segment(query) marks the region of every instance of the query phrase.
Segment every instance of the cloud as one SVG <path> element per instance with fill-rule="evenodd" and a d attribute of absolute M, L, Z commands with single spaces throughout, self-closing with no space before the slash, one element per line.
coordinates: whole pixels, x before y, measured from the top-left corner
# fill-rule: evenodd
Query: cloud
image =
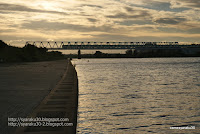
<path fill-rule="evenodd" d="M 30 12 L 43 13 L 58 14 L 67 15 L 67 13 L 63 12 L 54 11 L 50 11 L 37 9 L 33 9 L 26 6 L 18 5 L 14 4 L 10 4 L 0 3 L 0 10 L 7 11 L 17 11 Z"/>
<path fill-rule="evenodd" d="M 136 25 L 142 25 L 155 24 L 150 20 L 129 20 L 127 19 L 121 22 L 115 22 L 118 23 L 121 25 L 129 26 Z"/>
<path fill-rule="evenodd" d="M 0 31 L 3 32 L 7 32 L 5 33 L 10 32 L 15 32 L 17 30 L 13 29 L 1 29 L 0 27 Z"/>
<path fill-rule="evenodd" d="M 110 18 L 119 19 L 131 19 L 146 18 L 150 18 L 151 16 L 151 14 L 146 10 L 133 9 L 129 7 L 125 7 L 125 8 L 127 12 L 119 12 L 113 15 L 107 15 L 106 17 Z"/>
<path fill-rule="evenodd" d="M 183 7 L 190 8 L 195 8 L 199 9 L 200 7 L 200 1 L 198 0 L 171 0 L 170 3 L 172 8 L 179 8 Z"/>
<path fill-rule="evenodd" d="M 147 8 L 152 9 L 168 11 L 172 11 L 177 12 L 186 10 L 190 8 L 190 9 L 192 8 L 199 9 L 200 7 L 200 1 L 198 0 L 130 0 L 132 1 L 128 0 L 120 0 L 120 1 L 125 3 L 131 5 L 138 7 L 143 7 L 149 9 Z"/>
<path fill-rule="evenodd" d="M 88 18 L 88 21 L 93 22 L 97 22 L 97 19 L 92 18 Z"/>
<path fill-rule="evenodd" d="M 141 42 L 145 41 L 149 42 L 153 42 L 158 41 L 156 42 L 163 41 L 172 41 L 177 42 L 175 41 L 182 42 L 199 42 L 199 36 L 195 37 L 196 36 L 192 37 L 183 37 L 177 34 L 176 36 L 156 36 L 152 34 L 153 35 L 135 36 L 135 37 L 130 35 L 130 36 L 118 34 L 100 34 L 98 35 L 94 35 L 92 36 L 95 41 L 98 40 L 96 41 L 101 41 L 103 40 L 108 41 L 112 41 L 116 42 L 118 41 L 122 42 L 120 41 L 135 42 Z"/>
<path fill-rule="evenodd" d="M 96 5 L 86 4 L 82 4 L 78 6 L 80 7 L 84 7 L 83 6 L 89 7 L 100 8 L 104 8 L 102 6 Z"/>
<path fill-rule="evenodd" d="M 60 22 L 51 22 L 44 20 L 40 20 L 42 21 L 32 21 L 25 23 L 24 22 L 21 26 L 21 28 L 25 29 L 42 30 L 56 30 L 54 31 L 59 30 L 57 31 L 64 30 L 74 31 L 85 32 L 90 32 L 95 31 L 106 32 L 111 31 L 116 29 L 112 28 L 112 26 L 106 25 L 96 27 L 98 26 L 88 26 L 76 24 L 72 24 Z M 15 28 L 15 25 L 14 26 Z"/>
<path fill-rule="evenodd" d="M 156 23 L 165 24 L 172 24 L 173 25 L 181 23 L 187 20 L 185 18 L 177 17 L 175 18 L 159 18 L 155 20 Z"/>
<path fill-rule="evenodd" d="M 195 34 L 200 34 L 200 27 L 198 28 L 193 28 L 189 30 L 188 29 L 188 33 Z"/>

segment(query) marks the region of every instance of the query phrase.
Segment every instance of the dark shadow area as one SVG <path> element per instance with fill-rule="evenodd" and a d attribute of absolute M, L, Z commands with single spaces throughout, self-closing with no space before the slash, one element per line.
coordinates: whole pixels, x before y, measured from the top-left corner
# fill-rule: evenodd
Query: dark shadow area
<path fill-rule="evenodd" d="M 68 58 L 79 58 L 80 60 L 80 56 L 82 58 L 145 58 L 162 57 L 200 57 L 200 48 L 184 48 L 164 49 L 156 49 L 152 48 L 144 49 L 138 48 L 140 49 L 135 48 L 137 49 L 128 49 L 125 54 L 116 53 L 110 54 L 112 53 L 104 53 L 100 51 L 97 51 L 93 54 L 80 54 L 80 51 L 78 55 L 76 54 L 70 54 L 64 55 Z"/>
<path fill-rule="evenodd" d="M 26 45 L 22 48 L 12 46 L 8 45 L 4 42 L 1 39 L 0 42 L 0 63 L 5 62 L 31 62 L 42 61 L 46 61 L 55 60 L 64 59 L 64 55 L 61 52 L 55 51 L 48 52 L 48 49 L 46 48 L 39 47 L 41 48 L 39 48 L 34 45 L 28 44 Z"/>

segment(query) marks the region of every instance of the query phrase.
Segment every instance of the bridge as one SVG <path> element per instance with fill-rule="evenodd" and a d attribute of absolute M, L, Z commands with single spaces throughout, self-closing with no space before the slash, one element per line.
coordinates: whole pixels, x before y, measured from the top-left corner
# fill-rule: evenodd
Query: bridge
<path fill-rule="evenodd" d="M 45 47 L 49 50 L 81 50 L 85 49 L 89 50 L 94 49 L 143 49 L 141 50 L 148 49 L 175 49 L 198 48 L 198 49 L 200 48 L 200 44 L 194 44 L 188 45 L 184 44 L 180 44 L 177 42 L 71 42 L 55 41 L 29 41 L 25 43 L 34 45 L 38 47 Z"/>

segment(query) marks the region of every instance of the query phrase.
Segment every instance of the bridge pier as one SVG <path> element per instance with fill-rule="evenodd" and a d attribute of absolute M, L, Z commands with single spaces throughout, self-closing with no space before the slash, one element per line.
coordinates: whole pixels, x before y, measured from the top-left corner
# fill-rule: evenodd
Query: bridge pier
<path fill-rule="evenodd" d="M 79 48 L 78 53 L 78 59 L 81 59 L 81 50 Z"/>

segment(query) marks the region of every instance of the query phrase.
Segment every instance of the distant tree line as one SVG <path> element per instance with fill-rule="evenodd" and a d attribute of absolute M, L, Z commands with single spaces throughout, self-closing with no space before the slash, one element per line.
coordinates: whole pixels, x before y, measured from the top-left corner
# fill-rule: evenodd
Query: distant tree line
<path fill-rule="evenodd" d="M 54 60 L 63 59 L 64 57 L 64 55 L 60 52 L 56 51 L 48 52 L 47 48 L 43 48 L 41 47 L 39 48 L 34 45 L 28 44 L 27 44 L 22 48 L 12 46 L 8 45 L 4 42 L 1 39 L 0 42 L 0 62 L 26 62 L 43 61 Z"/>
<path fill-rule="evenodd" d="M 143 49 L 132 49 L 126 50 L 126 52 L 125 54 L 115 53 L 110 54 L 108 53 L 104 53 L 100 51 L 97 51 L 93 54 L 81 54 L 80 58 L 143 58 L 160 57 L 200 57 L 200 49 L 194 49 L 196 48 L 188 49 L 177 48 L 177 49 L 145 49 L 147 50 Z M 69 54 L 65 56 L 69 58 L 78 58 L 78 55 L 76 54 Z"/>

